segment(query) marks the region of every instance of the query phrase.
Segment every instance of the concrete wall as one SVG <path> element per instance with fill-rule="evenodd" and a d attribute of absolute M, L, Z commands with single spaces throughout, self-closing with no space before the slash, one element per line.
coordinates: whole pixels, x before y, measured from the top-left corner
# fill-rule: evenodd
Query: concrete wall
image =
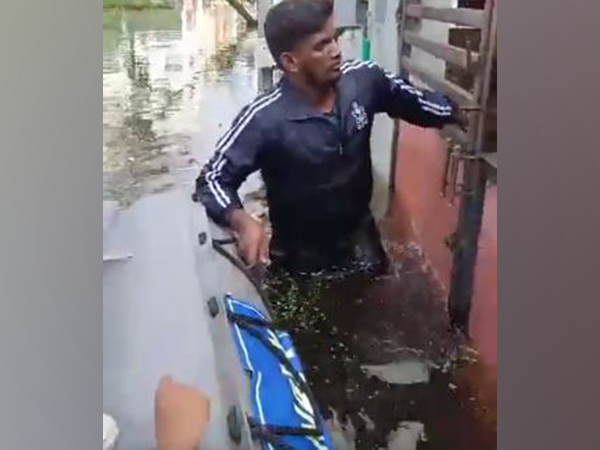
<path fill-rule="evenodd" d="M 435 131 L 422 129 L 402 122 L 398 150 L 396 180 L 396 194 L 392 200 L 393 219 L 401 224 L 407 240 L 416 242 L 423 249 L 432 270 L 445 294 L 448 294 L 452 264 L 452 255 L 445 243 L 445 239 L 455 231 L 458 215 L 459 198 L 453 204 L 440 194 L 446 150 L 445 143 Z M 487 194 L 480 241 L 470 326 L 472 335 L 484 363 L 495 371 L 497 364 L 497 187 L 489 187 Z"/>
<path fill-rule="evenodd" d="M 399 64 L 397 50 L 397 33 L 396 12 L 401 0 L 372 0 L 369 5 L 369 18 L 368 27 L 371 44 L 371 60 L 394 73 L 398 71 Z M 372 206 L 373 213 L 377 219 L 382 218 L 387 212 L 390 199 L 389 194 L 392 154 L 392 146 L 394 126 L 394 121 L 385 115 L 380 115 L 375 120 L 371 139 L 373 166 L 375 185 Z"/>

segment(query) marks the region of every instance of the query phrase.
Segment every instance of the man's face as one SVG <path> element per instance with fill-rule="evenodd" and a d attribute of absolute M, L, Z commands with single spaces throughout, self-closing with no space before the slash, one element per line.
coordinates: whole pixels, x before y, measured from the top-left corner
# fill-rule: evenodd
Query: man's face
<path fill-rule="evenodd" d="M 297 73 L 304 76 L 307 81 L 314 85 L 319 86 L 332 85 L 338 82 L 341 75 L 340 69 L 342 60 L 342 55 L 337 40 L 337 35 L 332 16 L 321 31 L 310 36 L 301 43 L 297 47 L 291 54 L 286 69 L 293 73 Z"/>

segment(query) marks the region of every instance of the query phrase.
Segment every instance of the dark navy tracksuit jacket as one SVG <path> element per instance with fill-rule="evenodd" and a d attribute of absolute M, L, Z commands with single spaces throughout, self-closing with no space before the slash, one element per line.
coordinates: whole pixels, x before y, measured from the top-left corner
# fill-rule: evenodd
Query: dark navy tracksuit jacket
<path fill-rule="evenodd" d="M 225 226 L 227 214 L 234 208 L 243 207 L 236 191 L 248 175 L 260 169 L 266 187 L 270 218 L 276 240 L 297 243 L 326 241 L 352 232 L 368 214 L 373 182 L 370 149 L 370 137 L 374 114 L 384 113 L 422 127 L 440 128 L 453 121 L 455 106 L 447 97 L 437 93 L 419 90 L 406 81 L 387 72 L 372 62 L 351 61 L 342 65 L 342 75 L 337 87 L 337 102 L 334 114 L 324 114 L 310 106 L 300 91 L 284 78 L 272 92 L 261 96 L 241 111 L 226 134 L 218 141 L 216 153 L 203 169 L 196 182 L 197 192 L 209 215 L 216 222 Z"/>

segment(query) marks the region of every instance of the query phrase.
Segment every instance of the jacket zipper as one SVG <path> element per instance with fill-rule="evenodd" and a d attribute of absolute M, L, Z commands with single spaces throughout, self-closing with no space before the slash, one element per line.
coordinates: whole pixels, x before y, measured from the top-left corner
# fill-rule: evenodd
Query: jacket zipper
<path fill-rule="evenodd" d="M 344 147 L 345 143 L 344 134 L 344 120 L 343 120 L 341 111 L 339 107 L 339 104 L 336 105 L 337 109 L 337 113 L 338 117 L 337 124 L 337 130 L 339 138 L 340 143 L 339 141 L 338 148 L 340 157 L 341 156 L 343 156 L 345 148 Z"/>

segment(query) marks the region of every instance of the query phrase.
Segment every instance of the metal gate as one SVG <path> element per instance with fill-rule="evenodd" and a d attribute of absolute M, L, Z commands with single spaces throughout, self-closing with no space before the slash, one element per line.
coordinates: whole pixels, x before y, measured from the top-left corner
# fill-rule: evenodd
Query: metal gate
<path fill-rule="evenodd" d="M 460 199 L 459 214 L 457 229 L 447 242 L 453 254 L 453 263 L 449 296 L 449 312 L 453 326 L 467 334 L 473 289 L 475 267 L 487 184 L 491 175 L 497 176 L 497 148 L 495 134 L 495 86 L 497 51 L 497 23 L 496 0 L 459 0 L 458 7 L 445 8 L 427 6 L 421 0 L 404 0 L 398 9 L 400 73 L 417 79 L 431 88 L 442 92 L 454 99 L 460 106 L 463 119 L 460 126 L 447 127 L 444 131 L 449 141 L 444 174 L 441 186 L 442 194 L 450 198 L 451 203 L 456 198 Z M 436 41 L 422 31 L 424 20 L 448 25 L 460 33 L 453 33 L 457 44 Z M 441 61 L 446 70 L 442 76 L 418 61 L 414 56 L 415 50 Z"/>

